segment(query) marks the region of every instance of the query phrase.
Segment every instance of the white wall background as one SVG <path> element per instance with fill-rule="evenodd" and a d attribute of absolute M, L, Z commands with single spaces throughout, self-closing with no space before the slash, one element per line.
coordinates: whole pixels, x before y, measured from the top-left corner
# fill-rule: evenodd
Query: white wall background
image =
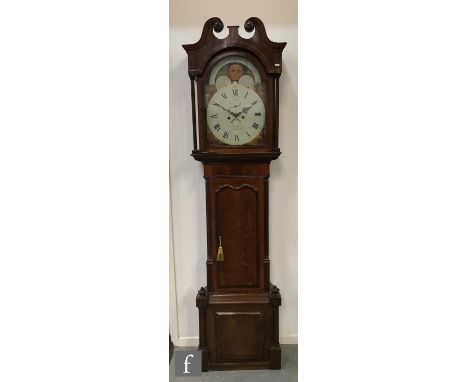
<path fill-rule="evenodd" d="M 281 289 L 282 303 L 280 310 L 280 342 L 285 343 L 297 343 L 298 324 L 297 281 L 297 82 L 297 2 L 257 1 L 253 10 L 249 1 L 238 1 L 235 15 L 226 5 L 212 1 L 193 7 L 193 1 L 171 1 L 170 50 L 170 209 L 171 220 L 170 245 L 170 330 L 174 343 L 178 346 L 198 344 L 198 311 L 195 305 L 196 293 L 199 287 L 206 285 L 206 233 L 205 188 L 202 164 L 194 160 L 190 155 L 193 148 L 191 112 L 190 83 L 187 71 L 187 56 L 181 45 L 198 41 L 204 23 L 209 17 L 216 16 L 221 18 L 225 25 L 242 25 L 249 16 L 257 16 L 264 21 L 269 38 L 274 41 L 288 42 L 283 54 L 283 72 L 280 82 L 280 129 L 279 144 L 282 154 L 278 160 L 272 162 L 270 182 L 270 241 L 271 281 Z"/>

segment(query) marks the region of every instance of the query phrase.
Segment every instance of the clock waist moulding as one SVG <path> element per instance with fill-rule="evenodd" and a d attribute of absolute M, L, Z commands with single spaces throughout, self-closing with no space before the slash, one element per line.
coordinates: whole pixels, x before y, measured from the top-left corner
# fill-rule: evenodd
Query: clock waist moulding
<path fill-rule="evenodd" d="M 268 182 L 270 171 L 270 162 L 279 156 L 278 138 L 279 80 L 282 70 L 282 52 L 287 43 L 272 42 L 267 36 L 263 22 L 254 16 L 243 24 L 246 31 L 253 34 L 249 39 L 238 35 L 238 26 L 228 26 L 229 32 L 226 38 L 219 38 L 214 34 L 224 30 L 223 22 L 215 16 L 206 21 L 199 42 L 182 46 L 188 54 L 188 70 L 191 86 L 194 158 L 203 163 L 206 188 L 207 248 L 207 284 L 198 291 L 196 302 L 199 312 L 199 349 L 202 353 L 202 370 L 245 369 L 281 369 L 281 348 L 279 342 L 279 308 L 282 299 L 278 288 L 270 282 L 270 264 L 268 248 Z"/>

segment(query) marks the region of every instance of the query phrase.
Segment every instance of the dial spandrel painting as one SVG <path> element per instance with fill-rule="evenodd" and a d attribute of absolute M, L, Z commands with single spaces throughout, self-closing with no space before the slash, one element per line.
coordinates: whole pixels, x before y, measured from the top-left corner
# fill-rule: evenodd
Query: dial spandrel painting
<path fill-rule="evenodd" d="M 238 56 L 228 56 L 216 63 L 211 71 L 208 83 L 205 87 L 205 96 L 207 127 L 207 142 L 213 144 L 237 146 L 248 145 L 263 145 L 266 139 L 265 134 L 265 85 L 262 81 L 258 71 L 254 64 L 245 58 Z"/>

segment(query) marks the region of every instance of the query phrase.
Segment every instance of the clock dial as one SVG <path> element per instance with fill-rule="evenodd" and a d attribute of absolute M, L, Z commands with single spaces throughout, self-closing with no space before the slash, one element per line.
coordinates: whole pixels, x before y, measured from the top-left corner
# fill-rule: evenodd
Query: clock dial
<path fill-rule="evenodd" d="M 255 140 L 264 129 L 265 119 L 265 108 L 262 100 L 255 90 L 241 85 L 237 82 L 232 82 L 231 84 L 220 89 L 211 97 L 207 107 L 207 125 L 212 134 L 220 141 L 225 144 L 232 145 L 243 145 Z"/>
<path fill-rule="evenodd" d="M 214 64 L 209 73 L 208 82 L 205 87 L 207 142 L 208 144 L 236 146 L 247 145 L 261 145 L 266 143 L 266 118 L 265 114 L 266 94 L 266 86 L 263 82 L 258 69 L 255 64 L 246 58 L 238 55 L 231 55 L 221 59 Z"/>

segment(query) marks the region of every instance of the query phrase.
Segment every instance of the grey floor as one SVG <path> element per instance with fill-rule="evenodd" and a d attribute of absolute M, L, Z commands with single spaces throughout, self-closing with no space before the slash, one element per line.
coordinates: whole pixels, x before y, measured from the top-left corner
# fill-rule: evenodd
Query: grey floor
<path fill-rule="evenodd" d="M 211 371 L 202 373 L 202 377 L 175 377 L 174 366 L 174 355 L 170 364 L 170 382 L 188 382 L 192 381 L 215 382 L 239 382 L 243 381 L 250 382 L 281 382 L 298 381 L 298 345 L 281 345 L 282 353 L 282 369 L 278 370 L 248 370 L 226 371 Z M 195 350 L 197 347 L 189 348 L 175 347 L 174 352 L 181 350 Z"/>

